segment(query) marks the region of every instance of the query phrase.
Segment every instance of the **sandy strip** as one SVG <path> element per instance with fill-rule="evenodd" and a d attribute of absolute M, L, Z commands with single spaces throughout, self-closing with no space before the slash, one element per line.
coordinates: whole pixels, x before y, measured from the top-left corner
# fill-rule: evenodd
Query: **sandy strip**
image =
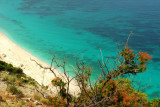
<path fill-rule="evenodd" d="M 36 80 L 39 84 L 43 84 L 45 86 L 49 85 L 49 89 L 56 93 L 56 89 L 51 86 L 51 81 L 53 80 L 54 76 L 52 72 L 47 70 L 45 71 L 39 67 L 36 63 L 30 60 L 30 58 L 35 60 L 41 64 L 42 65 L 46 67 L 50 66 L 46 63 L 42 61 L 36 57 L 32 55 L 26 51 L 25 50 L 14 43 L 6 36 L 2 33 L 0 33 L 0 60 L 2 60 L 6 62 L 10 63 L 15 66 L 18 67 L 22 68 L 25 74 Z M 74 80 L 70 85 L 70 93 L 75 94 L 77 94 L 79 92 L 79 88 L 76 86 L 76 82 Z M 62 74 L 61 73 L 60 71 L 56 69 L 55 72 L 58 75 Z"/>

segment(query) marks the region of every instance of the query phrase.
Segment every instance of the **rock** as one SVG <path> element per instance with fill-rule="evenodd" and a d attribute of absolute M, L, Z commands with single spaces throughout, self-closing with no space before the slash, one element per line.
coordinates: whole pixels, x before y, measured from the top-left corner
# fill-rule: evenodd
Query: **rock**
<path fill-rule="evenodd" d="M 29 102 L 31 101 L 31 98 L 26 98 L 26 101 Z"/>
<path fill-rule="evenodd" d="M 25 65 L 21 64 L 20 67 L 23 67 Z"/>
<path fill-rule="evenodd" d="M 3 53 L 1 56 L 5 58 L 7 55 Z"/>
<path fill-rule="evenodd" d="M 20 78 L 25 80 L 27 78 L 22 77 Z"/>

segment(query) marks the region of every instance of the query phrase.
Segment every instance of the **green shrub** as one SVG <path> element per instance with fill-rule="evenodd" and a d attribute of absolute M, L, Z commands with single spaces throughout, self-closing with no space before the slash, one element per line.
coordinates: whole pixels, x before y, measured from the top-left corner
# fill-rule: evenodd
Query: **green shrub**
<path fill-rule="evenodd" d="M 48 99 L 41 98 L 40 101 L 41 103 L 46 104 L 48 103 Z"/>
<path fill-rule="evenodd" d="M 19 97 L 23 97 L 23 95 L 22 91 L 18 89 L 18 88 L 14 86 L 9 86 L 11 87 L 8 87 L 7 91 L 13 94 L 18 96 Z"/>
<path fill-rule="evenodd" d="M 160 107 L 160 99 L 154 99 L 150 101 L 150 105 L 154 107 Z"/>
<path fill-rule="evenodd" d="M 14 84 L 16 81 L 16 77 L 14 76 L 9 76 L 7 83 L 8 84 L 14 85 Z"/>
<path fill-rule="evenodd" d="M 24 83 L 19 79 L 15 81 L 17 82 L 15 84 L 18 86 L 20 86 Z"/>
<path fill-rule="evenodd" d="M 3 79 L 1 80 L 5 81 L 8 81 L 9 77 L 9 75 L 3 75 L 2 77 Z"/>
<path fill-rule="evenodd" d="M 9 73 L 18 74 L 23 74 L 23 70 L 22 69 L 17 67 L 13 67 L 13 65 L 11 64 L 9 64 L 3 61 L 0 61 L 0 71 L 5 71 L 5 70 L 9 72 Z"/>
<path fill-rule="evenodd" d="M 5 66 L 0 64 L 0 71 L 4 71 L 5 70 Z"/>

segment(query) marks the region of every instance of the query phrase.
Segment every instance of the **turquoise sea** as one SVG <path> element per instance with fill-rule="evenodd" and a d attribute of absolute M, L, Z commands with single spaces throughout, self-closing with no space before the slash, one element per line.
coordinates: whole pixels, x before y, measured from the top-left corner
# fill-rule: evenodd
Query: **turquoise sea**
<path fill-rule="evenodd" d="M 103 56 L 107 57 L 112 56 L 113 60 L 116 57 L 117 53 L 118 44 L 125 43 L 130 32 L 131 31 L 135 31 L 129 41 L 129 46 L 136 50 L 137 52 L 141 50 L 147 52 L 154 57 L 149 65 L 149 70 L 144 73 L 136 75 L 134 80 L 140 80 L 142 88 L 149 85 L 143 92 L 147 93 L 150 99 L 160 97 L 160 0 L 0 0 L 0 31 L 4 33 L 15 42 L 22 47 L 31 53 L 44 61 L 49 63 L 52 57 L 51 52 L 60 58 L 67 56 L 68 58 L 68 67 L 75 62 L 73 59 L 77 54 L 79 58 L 83 58 L 88 64 L 96 69 L 98 69 L 97 65 L 98 55 L 100 55 L 100 49 L 102 50 Z M 93 73 L 93 80 L 101 73 L 97 71 Z"/>

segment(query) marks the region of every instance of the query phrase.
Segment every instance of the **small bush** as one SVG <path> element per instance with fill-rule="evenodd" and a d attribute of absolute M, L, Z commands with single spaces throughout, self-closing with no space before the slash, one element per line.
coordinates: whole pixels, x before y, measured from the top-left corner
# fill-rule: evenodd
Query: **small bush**
<path fill-rule="evenodd" d="M 13 84 L 12 85 L 16 82 L 16 77 L 12 76 L 11 75 L 8 79 L 7 83 L 9 84 Z"/>
<path fill-rule="evenodd" d="M 46 104 L 48 103 L 48 99 L 41 98 L 40 101 L 41 103 Z"/>
<path fill-rule="evenodd" d="M 1 80 L 5 81 L 8 81 L 9 77 L 9 75 L 3 75 L 2 77 L 3 79 Z"/>
<path fill-rule="evenodd" d="M 15 81 L 17 82 L 15 84 L 18 86 L 20 86 L 24 83 L 19 79 Z"/>
<path fill-rule="evenodd" d="M 8 86 L 8 91 L 13 94 L 18 96 L 19 97 L 23 97 L 23 94 L 21 90 L 17 89 L 18 88 L 14 86 L 10 86 L 9 88 Z"/>
<path fill-rule="evenodd" d="M 5 71 L 5 70 L 9 72 L 9 73 L 18 74 L 23 74 L 23 70 L 22 69 L 17 67 L 13 67 L 13 65 L 11 64 L 9 64 L 3 61 L 0 61 L 0 71 Z"/>
<path fill-rule="evenodd" d="M 28 84 L 30 85 L 37 86 L 35 80 L 29 77 L 28 80 Z"/>
<path fill-rule="evenodd" d="M 43 89 L 46 90 L 48 89 L 48 86 L 42 86 Z"/>
<path fill-rule="evenodd" d="M 54 107 L 65 107 L 67 105 L 66 100 L 67 99 L 63 99 L 65 98 L 54 96 L 56 97 L 50 97 L 49 95 L 49 100 L 47 104 L 48 105 L 52 105 Z"/>
<path fill-rule="evenodd" d="M 41 97 L 42 96 L 38 93 L 34 93 L 33 98 L 36 100 L 40 101 Z"/>
<path fill-rule="evenodd" d="M 1 71 L 5 70 L 5 66 L 0 64 L 0 71 Z"/>

